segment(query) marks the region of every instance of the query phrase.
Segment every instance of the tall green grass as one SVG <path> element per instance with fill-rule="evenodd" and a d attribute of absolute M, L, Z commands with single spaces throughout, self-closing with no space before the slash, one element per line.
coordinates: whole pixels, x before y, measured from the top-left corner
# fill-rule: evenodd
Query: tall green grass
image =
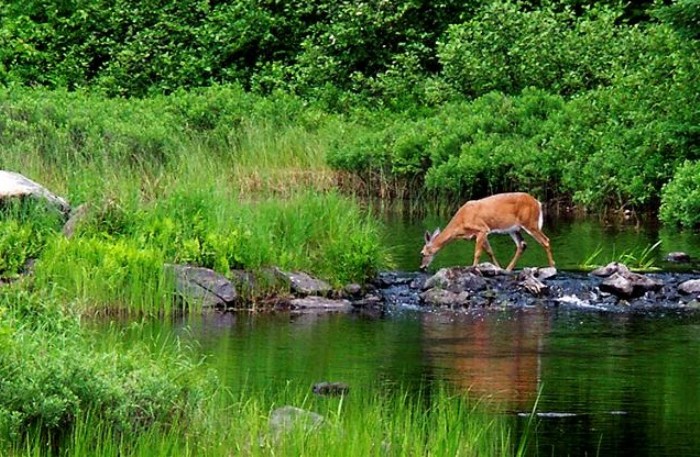
<path fill-rule="evenodd" d="M 109 456 L 113 455 L 158 456 L 180 455 L 185 456 L 267 456 L 271 455 L 342 456 L 374 455 L 495 456 L 522 455 L 522 450 L 516 448 L 517 437 L 513 436 L 506 417 L 489 413 L 486 405 L 472 402 L 466 397 L 451 393 L 444 387 L 437 387 L 429 396 L 417 395 L 404 389 L 382 393 L 381 390 L 355 391 L 345 397 L 330 398 L 309 396 L 307 389 L 288 386 L 283 392 L 247 392 L 232 398 L 229 393 L 222 392 L 203 409 L 196 424 L 174 423 L 167 427 L 156 427 L 126 436 L 117 432 L 105 423 L 86 413 L 63 441 L 58 452 L 51 453 L 36 437 L 31 436 L 20 446 L 9 449 L 9 455 Z M 318 428 L 300 425 L 276 432 L 268 425 L 272 410 L 287 404 L 321 414 L 325 419 Z"/>
<path fill-rule="evenodd" d="M 75 237 L 64 241 L 56 231 L 42 239 L 41 247 L 23 257 L 38 256 L 35 286 L 54 289 L 63 300 L 74 301 L 91 311 L 130 310 L 149 313 L 171 312 L 171 289 L 162 272 L 162 263 L 185 263 L 214 269 L 225 275 L 232 269 L 258 270 L 275 266 L 291 270 L 304 270 L 340 286 L 350 281 L 363 282 L 387 264 L 386 251 L 381 247 L 377 225 L 356 201 L 336 193 L 334 175 L 325 164 L 326 146 L 337 137 L 339 119 L 304 106 L 299 100 L 284 96 L 260 98 L 230 86 L 139 100 L 108 99 L 86 93 L 0 90 L 0 108 L 2 129 L 0 167 L 20 172 L 68 198 L 73 204 L 90 204 L 86 219 L 78 225 Z M 8 228 L 14 238 L 0 236 L 9 251 L 23 252 L 22 244 L 35 233 L 14 221 Z M 18 258 L 10 268 L 18 270 Z"/>

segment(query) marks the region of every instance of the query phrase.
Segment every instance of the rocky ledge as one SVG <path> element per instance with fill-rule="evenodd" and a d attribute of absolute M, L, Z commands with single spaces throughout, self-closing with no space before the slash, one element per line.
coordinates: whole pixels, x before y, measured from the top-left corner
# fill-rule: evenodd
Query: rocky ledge
<path fill-rule="evenodd" d="M 402 273 L 394 272 L 381 274 L 376 282 L 383 303 L 424 307 L 462 309 L 485 308 L 497 309 L 538 306 L 607 310 L 614 311 L 660 309 L 700 309 L 700 275 L 696 273 L 634 273 L 623 264 L 613 263 L 588 273 L 582 272 L 560 272 L 552 268 L 528 268 L 515 272 L 507 272 L 485 262 L 476 267 L 460 267 L 444 268 L 431 275 L 416 273 Z"/>

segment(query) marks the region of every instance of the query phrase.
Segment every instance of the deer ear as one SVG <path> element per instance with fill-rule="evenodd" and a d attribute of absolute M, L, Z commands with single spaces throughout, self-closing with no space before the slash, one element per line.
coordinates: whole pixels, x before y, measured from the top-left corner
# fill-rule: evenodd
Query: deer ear
<path fill-rule="evenodd" d="M 435 229 L 435 230 L 431 236 L 431 240 L 437 237 L 441 232 L 440 228 L 439 227 Z"/>
<path fill-rule="evenodd" d="M 424 236 L 426 244 L 427 243 L 429 243 L 431 239 L 431 235 L 429 231 L 426 231 Z"/>

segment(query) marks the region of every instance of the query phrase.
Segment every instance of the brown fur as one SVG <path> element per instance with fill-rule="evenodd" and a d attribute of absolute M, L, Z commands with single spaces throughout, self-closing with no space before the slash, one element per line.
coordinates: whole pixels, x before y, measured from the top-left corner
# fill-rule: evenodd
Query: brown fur
<path fill-rule="evenodd" d="M 477 265 L 484 249 L 495 265 L 499 266 L 487 238 L 490 233 L 502 231 L 506 233 L 510 233 L 516 245 L 516 253 L 506 269 L 510 271 L 514 268 L 526 245 L 519 230 L 524 230 L 534 238 L 544 249 L 548 258 L 549 265 L 553 267 L 554 263 L 548 237 L 541 231 L 541 205 L 535 198 L 526 193 L 502 193 L 481 199 L 467 202 L 458 210 L 443 231 L 437 230 L 432 234 L 426 233 L 426 243 L 421 252 L 423 259 L 420 268 L 426 268 L 430 263 L 434 255 L 446 244 L 455 239 L 469 239 L 476 238 L 476 242 L 473 265 Z"/>

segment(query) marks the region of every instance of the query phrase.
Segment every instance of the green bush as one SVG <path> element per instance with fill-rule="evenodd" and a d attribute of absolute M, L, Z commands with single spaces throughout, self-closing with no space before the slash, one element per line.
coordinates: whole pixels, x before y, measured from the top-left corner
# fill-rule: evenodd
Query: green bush
<path fill-rule="evenodd" d="M 600 8 L 586 9 L 583 15 L 577 16 L 572 9 L 553 3 L 532 10 L 521 3 L 506 0 L 487 3 L 471 20 L 450 26 L 447 36 L 438 49 L 444 77 L 463 94 L 476 97 L 494 90 L 516 95 L 526 87 L 536 87 L 567 96 L 610 84 L 629 65 L 636 66 L 636 46 L 640 38 L 639 30 L 617 23 L 622 11 Z"/>
<path fill-rule="evenodd" d="M 190 362 L 187 356 L 170 349 L 174 345 L 164 344 L 155 354 L 144 345 L 125 347 L 118 344 L 105 345 L 108 349 L 98 348 L 82 333 L 77 316 L 69 314 L 51 297 L 32 294 L 13 288 L 4 287 L 0 292 L 0 381 L 0 443 L 6 445 L 37 433 L 52 442 L 69 433 L 78 419 L 87 415 L 109 424 L 115 432 L 129 434 L 143 431 L 149 427 L 177 422 L 181 425 L 191 418 L 208 391 L 205 377 L 197 373 L 199 366 Z"/>
<path fill-rule="evenodd" d="M 679 167 L 671 180 L 663 187 L 661 200 L 662 202 L 659 217 L 664 223 L 679 225 L 688 228 L 700 228 L 700 161 L 687 161 Z"/>

